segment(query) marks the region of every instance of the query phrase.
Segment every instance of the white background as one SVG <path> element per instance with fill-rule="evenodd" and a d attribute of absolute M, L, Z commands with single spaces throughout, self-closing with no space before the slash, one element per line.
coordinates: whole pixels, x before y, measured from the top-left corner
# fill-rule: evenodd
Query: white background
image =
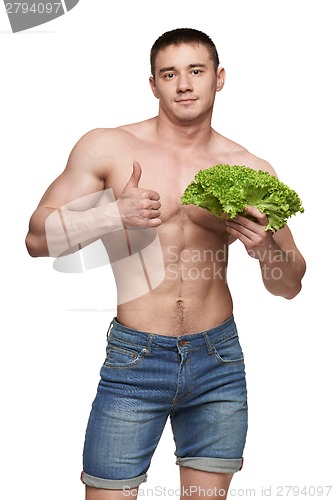
<path fill-rule="evenodd" d="M 231 495 L 264 496 L 277 497 L 277 486 L 324 486 L 333 484 L 331 456 L 332 437 L 331 286 L 331 232 L 332 38 L 330 1 L 266 0 L 183 2 L 131 1 L 83 0 L 68 14 L 35 29 L 13 35 L 3 8 L 0 15 L 1 91 L 1 282 L 2 293 L 1 322 L 1 497 L 7 500 L 30 497 L 36 500 L 81 500 L 85 492 L 80 480 L 82 446 L 86 424 L 104 356 L 106 329 L 114 313 L 115 295 L 112 273 L 106 266 L 83 274 L 61 274 L 52 269 L 52 259 L 32 259 L 27 253 L 24 242 L 30 216 L 48 185 L 60 174 L 76 141 L 87 131 L 96 127 L 111 127 L 155 116 L 158 104 L 149 87 L 149 49 L 157 37 L 165 31 L 179 27 L 195 27 L 208 33 L 214 40 L 227 73 L 225 89 L 217 96 L 213 127 L 272 164 L 283 181 L 296 189 L 303 201 L 305 213 L 292 218 L 289 225 L 308 265 L 302 292 L 292 302 L 270 295 L 262 286 L 257 263 L 236 243 L 231 250 L 229 280 L 235 303 L 235 313 L 247 366 L 250 418 L 244 470 L 234 476 Z M 167 487 L 170 499 L 178 486 L 178 468 L 174 463 L 172 435 L 168 425 L 153 459 L 148 481 L 141 491 L 152 498 L 150 489 Z"/>

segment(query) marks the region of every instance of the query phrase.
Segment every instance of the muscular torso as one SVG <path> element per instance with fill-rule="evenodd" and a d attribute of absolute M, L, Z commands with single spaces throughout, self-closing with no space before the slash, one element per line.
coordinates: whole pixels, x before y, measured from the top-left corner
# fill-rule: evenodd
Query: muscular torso
<path fill-rule="evenodd" d="M 213 327 L 227 319 L 232 314 L 232 300 L 226 279 L 229 239 L 224 222 L 205 210 L 191 205 L 185 206 L 180 203 L 181 195 L 199 170 L 219 163 L 240 164 L 254 167 L 255 158 L 243 148 L 212 131 L 212 139 L 209 144 L 193 150 L 158 141 L 154 120 L 117 129 L 115 137 L 110 135 L 110 158 L 105 177 L 105 188 L 112 188 L 117 199 L 121 194 L 131 174 L 133 161 L 138 161 L 143 169 L 139 187 L 156 191 L 160 194 L 162 224 L 157 229 L 131 229 L 114 232 L 103 239 L 112 263 L 118 290 L 118 300 L 117 317 L 120 322 L 135 329 L 167 335 L 177 335 L 202 331 Z M 115 141 L 118 145 L 114 151 Z"/>

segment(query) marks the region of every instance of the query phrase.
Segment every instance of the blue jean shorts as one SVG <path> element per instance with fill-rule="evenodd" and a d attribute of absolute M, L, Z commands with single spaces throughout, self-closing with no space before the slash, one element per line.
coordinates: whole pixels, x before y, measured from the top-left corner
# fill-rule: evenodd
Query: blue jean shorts
<path fill-rule="evenodd" d="M 87 427 L 83 455 L 83 471 L 80 478 L 86 485 L 98 488 L 111 489 L 135 488 L 145 481 L 152 457 L 157 446 L 168 418 L 170 418 L 175 444 L 176 464 L 204 471 L 233 473 L 241 469 L 247 429 L 247 399 L 244 360 L 234 319 L 230 317 L 227 321 L 207 331 L 179 336 L 168 336 L 137 331 L 122 325 L 115 318 L 108 329 L 106 358 L 100 372 L 100 379 L 96 397 L 93 403 Z"/>

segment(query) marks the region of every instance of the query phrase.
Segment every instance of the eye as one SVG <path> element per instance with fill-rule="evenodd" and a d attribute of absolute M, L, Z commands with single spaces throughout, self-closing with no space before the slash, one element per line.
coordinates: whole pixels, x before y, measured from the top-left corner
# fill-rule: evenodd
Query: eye
<path fill-rule="evenodd" d="M 164 73 L 164 78 L 166 79 L 170 79 L 174 78 L 175 74 L 173 73 L 166 73 L 165 75 Z"/>
<path fill-rule="evenodd" d="M 192 72 L 192 74 L 197 75 L 201 74 L 202 72 L 203 74 L 203 71 L 199 69 L 193 69 Z"/>

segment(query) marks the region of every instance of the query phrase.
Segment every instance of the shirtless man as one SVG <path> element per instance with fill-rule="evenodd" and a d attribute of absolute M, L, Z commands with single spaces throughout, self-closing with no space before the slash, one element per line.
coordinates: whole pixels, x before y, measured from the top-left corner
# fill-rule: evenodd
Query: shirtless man
<path fill-rule="evenodd" d="M 305 263 L 287 226 L 275 233 L 265 230 L 267 217 L 252 206 L 246 210 L 255 220 L 240 216 L 224 222 L 200 207 L 180 205 L 181 194 L 199 170 L 221 163 L 247 166 L 276 174 L 270 165 L 212 129 L 211 120 L 216 93 L 224 87 L 225 71 L 220 67 L 215 45 L 205 33 L 191 29 L 178 29 L 164 34 L 154 44 L 151 51 L 151 89 L 159 104 L 158 116 L 142 122 L 111 129 L 95 129 L 83 136 L 74 147 L 64 171 L 49 187 L 31 218 L 26 243 L 31 256 L 59 255 L 72 252 L 101 237 L 115 268 L 118 293 L 117 315 L 109 327 L 106 359 L 101 370 L 101 379 L 88 423 L 84 448 L 82 480 L 86 485 L 86 500 L 115 500 L 129 496 L 135 498 L 140 484 L 146 480 L 146 473 L 168 417 L 171 422 L 175 440 L 177 461 L 180 466 L 181 498 L 200 499 L 207 488 L 216 492 L 215 498 L 225 498 L 234 472 L 241 469 L 247 426 L 246 388 L 243 357 L 233 317 L 232 299 L 226 281 L 227 249 L 232 240 L 239 239 L 251 257 L 257 259 L 263 282 L 269 293 L 291 299 L 300 292 Z M 111 192 L 116 200 L 110 198 L 101 202 L 100 192 Z M 133 267 L 127 258 L 139 255 Z M 75 207 L 75 200 L 83 200 L 82 206 Z M 142 292 L 130 297 L 133 288 Z"/>

